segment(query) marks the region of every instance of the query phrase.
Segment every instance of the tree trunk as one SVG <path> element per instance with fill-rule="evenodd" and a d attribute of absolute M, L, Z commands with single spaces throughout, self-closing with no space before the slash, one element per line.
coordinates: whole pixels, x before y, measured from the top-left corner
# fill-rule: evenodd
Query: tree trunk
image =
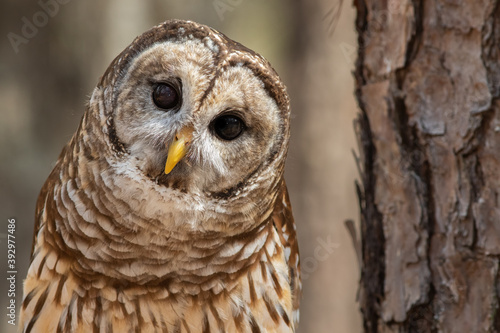
<path fill-rule="evenodd" d="M 356 123 L 360 147 L 361 185 L 359 189 L 362 240 L 362 269 L 360 303 L 363 315 L 365 332 L 500 332 L 500 317 L 498 313 L 500 240 L 500 51 L 500 1 L 488 0 L 354 0 L 358 13 L 356 24 L 359 35 L 359 51 L 356 72 L 356 93 L 361 111 Z"/>

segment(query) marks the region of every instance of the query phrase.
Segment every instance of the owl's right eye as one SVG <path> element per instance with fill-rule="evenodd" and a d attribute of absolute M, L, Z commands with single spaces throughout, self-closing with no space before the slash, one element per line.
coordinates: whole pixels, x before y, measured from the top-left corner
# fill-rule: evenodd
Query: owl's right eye
<path fill-rule="evenodd" d="M 178 109 L 180 105 L 180 95 L 178 91 L 175 86 L 169 83 L 158 83 L 154 88 L 152 96 L 154 104 L 159 108 L 167 110 Z"/>

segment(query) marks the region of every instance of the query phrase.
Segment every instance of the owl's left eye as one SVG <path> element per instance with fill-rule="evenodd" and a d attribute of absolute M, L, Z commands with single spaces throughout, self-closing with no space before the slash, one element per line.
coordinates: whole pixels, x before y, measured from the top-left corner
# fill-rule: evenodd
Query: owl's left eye
<path fill-rule="evenodd" d="M 242 133 L 245 128 L 245 125 L 242 119 L 234 115 L 222 115 L 217 118 L 212 122 L 212 126 L 213 130 L 218 137 L 224 140 L 230 141 L 236 139 Z"/>
<path fill-rule="evenodd" d="M 180 95 L 178 91 L 174 85 L 169 83 L 158 83 L 154 88 L 152 96 L 154 104 L 158 107 L 167 110 L 178 109 L 180 105 Z"/>

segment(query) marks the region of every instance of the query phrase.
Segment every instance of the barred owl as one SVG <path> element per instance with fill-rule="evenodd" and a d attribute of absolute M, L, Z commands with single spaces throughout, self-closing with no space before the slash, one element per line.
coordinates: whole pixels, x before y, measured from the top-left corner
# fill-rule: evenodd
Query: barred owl
<path fill-rule="evenodd" d="M 292 332 L 297 327 L 301 287 L 298 249 L 294 222 L 283 174 L 289 139 L 290 106 L 285 86 L 271 66 L 263 57 L 213 29 L 190 21 L 172 20 L 157 26 L 138 37 L 111 63 L 93 92 L 77 131 L 65 147 L 42 189 L 37 203 L 32 258 L 25 284 L 20 326 L 24 332 Z"/>

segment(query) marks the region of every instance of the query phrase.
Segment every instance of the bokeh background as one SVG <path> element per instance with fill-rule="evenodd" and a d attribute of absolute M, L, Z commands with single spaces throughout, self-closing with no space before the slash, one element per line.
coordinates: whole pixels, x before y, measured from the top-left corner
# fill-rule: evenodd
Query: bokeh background
<path fill-rule="evenodd" d="M 137 36 L 154 25 L 171 18 L 189 19 L 211 26 L 268 58 L 288 86 L 292 102 L 292 136 L 286 175 L 297 225 L 304 277 L 300 332 L 361 332 L 361 320 L 356 301 L 359 267 L 351 240 L 343 222 L 349 218 L 357 220 L 358 214 L 354 183 L 357 173 L 352 151 L 357 148 L 352 124 L 357 111 L 352 75 L 356 54 L 355 14 L 350 2 L 341 6 L 340 0 L 206 0 L 164 0 L 160 1 L 116 0 L 42 0 L 38 1 L 2 0 L 0 4 L 0 160 L 0 210 L 2 214 L 0 225 L 0 310 L 0 332 L 15 332 L 17 328 L 7 324 L 7 260 L 6 239 L 8 218 L 16 219 L 17 293 L 18 312 L 22 301 L 22 282 L 28 267 L 32 238 L 35 204 L 40 188 L 54 165 L 60 151 L 76 129 L 91 91 L 113 58 Z M 35 29 L 26 28 L 30 23 L 35 24 Z M 49 15 L 42 13 L 48 7 Z"/>

